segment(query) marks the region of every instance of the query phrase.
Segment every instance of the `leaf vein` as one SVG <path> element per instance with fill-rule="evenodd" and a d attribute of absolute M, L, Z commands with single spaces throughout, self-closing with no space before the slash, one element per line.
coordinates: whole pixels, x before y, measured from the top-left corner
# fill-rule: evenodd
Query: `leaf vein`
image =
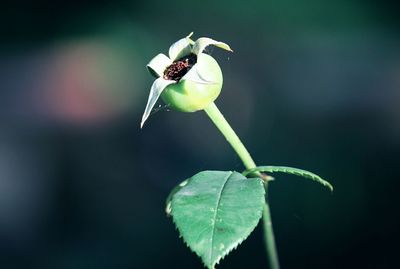
<path fill-rule="evenodd" d="M 219 193 L 218 199 L 216 205 L 216 209 L 214 213 L 213 220 L 212 218 L 213 224 L 211 236 L 211 244 L 209 254 L 209 260 L 212 261 L 213 253 L 214 238 L 215 234 L 216 224 L 216 218 L 218 213 L 219 205 L 221 201 L 222 193 L 230 177 L 232 176 L 233 172 L 231 172 L 225 177 L 224 181 L 225 181 L 220 190 Z"/>

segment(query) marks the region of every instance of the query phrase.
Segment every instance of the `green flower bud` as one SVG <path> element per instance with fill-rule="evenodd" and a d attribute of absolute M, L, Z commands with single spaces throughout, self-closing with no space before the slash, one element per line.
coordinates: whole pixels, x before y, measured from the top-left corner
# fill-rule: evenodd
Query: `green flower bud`
<path fill-rule="evenodd" d="M 147 119 L 156 102 L 160 96 L 167 105 L 176 110 L 184 112 L 193 112 L 204 109 L 218 97 L 221 91 L 223 80 L 222 72 L 218 64 L 213 57 L 202 52 L 208 45 L 213 45 L 229 51 L 232 51 L 227 44 L 208 38 L 203 37 L 196 40 L 196 42 L 190 39 L 192 34 L 175 42 L 169 49 L 169 57 L 163 54 L 159 54 L 151 60 L 147 66 L 149 72 L 157 78 L 152 85 L 145 111 L 142 118 L 141 127 Z"/>

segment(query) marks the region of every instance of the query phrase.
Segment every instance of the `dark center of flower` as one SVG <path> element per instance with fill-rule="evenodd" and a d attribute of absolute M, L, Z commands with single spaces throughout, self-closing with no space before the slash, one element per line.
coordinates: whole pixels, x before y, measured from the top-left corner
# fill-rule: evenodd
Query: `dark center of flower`
<path fill-rule="evenodd" d="M 169 66 L 168 66 L 164 72 L 164 74 L 163 78 L 169 80 L 174 80 L 178 82 L 193 66 L 197 61 L 197 57 L 194 53 L 189 55 L 185 56 L 175 61 Z"/>

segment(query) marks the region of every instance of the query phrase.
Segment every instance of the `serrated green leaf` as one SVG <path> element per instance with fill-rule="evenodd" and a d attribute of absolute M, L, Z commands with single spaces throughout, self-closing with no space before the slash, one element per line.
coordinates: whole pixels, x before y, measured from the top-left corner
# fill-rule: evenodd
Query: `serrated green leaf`
<path fill-rule="evenodd" d="M 326 187 L 333 191 L 333 186 L 327 181 L 323 179 L 319 176 L 311 172 L 304 170 L 296 168 L 281 166 L 260 166 L 255 168 L 246 170 L 242 173 L 245 177 L 246 176 L 255 172 L 265 172 L 270 173 L 279 172 L 296 175 L 299 176 L 310 179 L 321 184 Z"/>
<path fill-rule="evenodd" d="M 199 256 L 207 267 L 211 269 L 225 256 L 247 238 L 254 229 L 259 221 L 262 215 L 263 206 L 265 202 L 264 196 L 265 192 L 262 180 L 258 178 L 254 178 L 248 179 L 238 172 L 216 171 L 204 171 L 195 175 L 187 180 L 186 184 L 173 194 L 170 205 L 171 214 L 174 222 L 187 245 Z"/>
<path fill-rule="evenodd" d="M 173 188 L 169 195 L 168 196 L 166 200 L 166 204 L 165 211 L 169 217 L 170 213 L 171 215 L 171 202 L 173 195 L 177 192 L 188 183 L 188 180 L 185 180 Z"/>

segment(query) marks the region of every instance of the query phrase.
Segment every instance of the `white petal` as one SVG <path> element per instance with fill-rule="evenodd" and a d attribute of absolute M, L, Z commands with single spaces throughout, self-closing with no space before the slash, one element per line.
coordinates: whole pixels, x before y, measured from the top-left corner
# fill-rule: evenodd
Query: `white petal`
<path fill-rule="evenodd" d="M 141 122 L 141 127 L 142 129 L 144 123 L 147 119 L 149 117 L 150 113 L 159 97 L 163 90 L 169 85 L 176 82 L 172 80 L 166 80 L 162 78 L 157 78 L 154 82 L 151 88 L 147 103 Z"/>
<path fill-rule="evenodd" d="M 162 77 L 165 70 L 168 66 L 172 64 L 172 60 L 170 59 L 165 55 L 161 53 L 160 53 L 151 60 L 146 66 L 151 74 L 156 77 Z"/>
<path fill-rule="evenodd" d="M 169 58 L 173 61 L 190 54 L 191 52 L 191 45 L 193 41 L 190 38 L 193 33 L 190 33 L 188 36 L 179 40 L 170 46 L 169 51 Z"/>
<path fill-rule="evenodd" d="M 197 55 L 199 55 L 207 46 L 212 45 L 219 47 L 228 51 L 232 51 L 232 49 L 225 43 L 211 39 L 212 38 L 202 37 L 198 39 L 197 39 L 193 46 L 192 52 L 196 54 Z"/>

